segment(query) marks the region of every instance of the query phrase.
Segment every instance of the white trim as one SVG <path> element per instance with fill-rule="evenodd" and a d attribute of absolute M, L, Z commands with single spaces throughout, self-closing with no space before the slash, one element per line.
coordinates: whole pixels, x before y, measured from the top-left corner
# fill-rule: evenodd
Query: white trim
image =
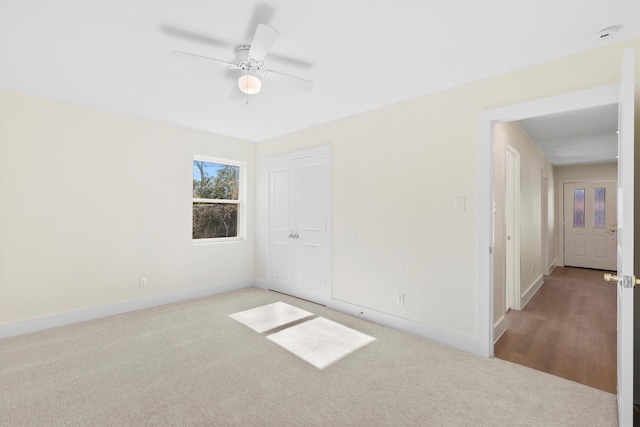
<path fill-rule="evenodd" d="M 192 198 L 193 202 L 200 203 L 224 204 L 239 204 L 242 202 L 239 200 L 215 199 L 194 198 Z"/>
<path fill-rule="evenodd" d="M 502 315 L 499 320 L 495 322 L 494 327 L 494 345 L 506 331 L 507 329 L 506 319 L 506 315 Z"/>
<path fill-rule="evenodd" d="M 201 161 L 209 163 L 213 163 L 226 165 L 242 167 L 246 167 L 248 162 L 242 161 L 229 159 L 210 156 L 207 156 L 194 154 L 193 159 L 195 161 Z"/>
<path fill-rule="evenodd" d="M 330 299 L 327 305 L 328 308 L 356 317 L 360 318 L 388 327 L 409 333 L 418 336 L 470 353 L 475 353 L 477 346 L 477 340 L 472 337 L 465 336 L 431 325 L 417 322 L 353 304 L 335 299 Z"/>
<path fill-rule="evenodd" d="M 242 280 L 190 289 L 169 293 L 150 296 L 142 298 L 67 312 L 9 323 L 0 325 L 0 339 L 53 328 L 119 314 L 202 297 L 247 288 L 253 285 L 252 280 Z"/>
<path fill-rule="evenodd" d="M 522 295 L 520 299 L 520 306 L 522 310 L 535 294 L 539 290 L 542 285 L 544 281 L 543 275 L 540 275 L 527 289 Z"/>
<path fill-rule="evenodd" d="M 478 212 L 477 217 L 477 314 L 477 343 L 476 354 L 486 357 L 493 356 L 493 227 L 493 161 L 494 127 L 496 123 L 513 121 L 563 112 L 618 103 L 618 84 L 583 91 L 507 106 L 483 112 L 478 117 L 477 177 Z"/>
<path fill-rule="evenodd" d="M 274 156 L 272 156 L 266 159 L 268 165 L 279 162 L 293 160 L 316 155 L 323 154 L 331 154 L 331 144 L 325 144 L 318 146 L 314 147 L 297 151 Z M 268 171 L 267 173 L 267 179 L 268 177 Z"/>
<path fill-rule="evenodd" d="M 521 308 L 522 310 L 540 288 L 543 283 L 543 277 L 544 276 L 540 275 L 525 292 L 519 302 Z M 507 329 L 506 314 L 500 317 L 494 324 L 493 333 L 494 339 L 493 343 L 495 344 L 506 331 Z"/>
<path fill-rule="evenodd" d="M 548 208 L 549 196 L 548 192 L 549 186 L 548 178 L 543 167 L 541 171 L 541 239 L 542 251 L 541 256 L 542 260 L 543 274 L 547 275 L 551 273 L 548 267 L 549 249 L 549 245 L 548 241 L 549 231 Z M 555 183 L 553 183 L 553 184 L 555 188 Z"/>

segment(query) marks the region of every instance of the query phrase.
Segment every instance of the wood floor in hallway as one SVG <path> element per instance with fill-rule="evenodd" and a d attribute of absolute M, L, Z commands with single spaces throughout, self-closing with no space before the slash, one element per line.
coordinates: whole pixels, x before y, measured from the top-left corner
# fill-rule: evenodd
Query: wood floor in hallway
<path fill-rule="evenodd" d="M 550 276 L 545 276 L 544 283 L 523 310 L 510 310 L 506 315 L 507 329 L 497 342 L 494 349 L 496 357 L 587 385 L 607 392 L 616 393 L 616 286 L 614 282 L 604 282 L 603 271 L 569 267 L 556 267 Z"/>

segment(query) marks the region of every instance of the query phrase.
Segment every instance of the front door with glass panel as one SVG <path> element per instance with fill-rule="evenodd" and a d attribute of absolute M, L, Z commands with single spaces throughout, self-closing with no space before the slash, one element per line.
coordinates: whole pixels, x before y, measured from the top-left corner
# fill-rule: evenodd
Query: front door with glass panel
<path fill-rule="evenodd" d="M 616 271 L 616 227 L 617 223 L 616 206 L 616 181 L 595 181 L 591 182 L 565 183 L 564 189 L 564 265 L 578 267 Z"/>

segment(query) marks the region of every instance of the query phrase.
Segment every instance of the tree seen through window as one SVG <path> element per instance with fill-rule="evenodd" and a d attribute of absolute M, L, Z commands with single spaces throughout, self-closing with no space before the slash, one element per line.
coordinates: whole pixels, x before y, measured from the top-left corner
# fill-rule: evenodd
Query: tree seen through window
<path fill-rule="evenodd" d="M 234 237 L 238 236 L 239 199 L 238 195 L 239 185 L 239 166 L 194 160 L 193 165 L 193 220 L 192 239 Z"/>

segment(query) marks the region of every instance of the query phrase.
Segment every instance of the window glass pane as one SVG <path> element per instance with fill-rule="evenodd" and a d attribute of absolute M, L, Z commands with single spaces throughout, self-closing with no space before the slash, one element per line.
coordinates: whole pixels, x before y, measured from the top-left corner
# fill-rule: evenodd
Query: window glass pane
<path fill-rule="evenodd" d="M 605 228 L 605 188 L 594 188 L 593 216 L 593 220 L 594 222 L 593 226 L 597 228 Z"/>
<path fill-rule="evenodd" d="M 585 227 L 585 212 L 584 208 L 585 196 L 585 189 L 574 189 L 574 201 L 573 224 L 574 227 Z"/>
<path fill-rule="evenodd" d="M 239 166 L 226 165 L 201 161 L 193 161 L 193 198 L 215 199 L 238 200 L 238 192 Z"/>
<path fill-rule="evenodd" d="M 193 224 L 192 239 L 230 237 L 237 237 L 238 204 L 218 203 L 197 203 L 193 202 Z"/>

